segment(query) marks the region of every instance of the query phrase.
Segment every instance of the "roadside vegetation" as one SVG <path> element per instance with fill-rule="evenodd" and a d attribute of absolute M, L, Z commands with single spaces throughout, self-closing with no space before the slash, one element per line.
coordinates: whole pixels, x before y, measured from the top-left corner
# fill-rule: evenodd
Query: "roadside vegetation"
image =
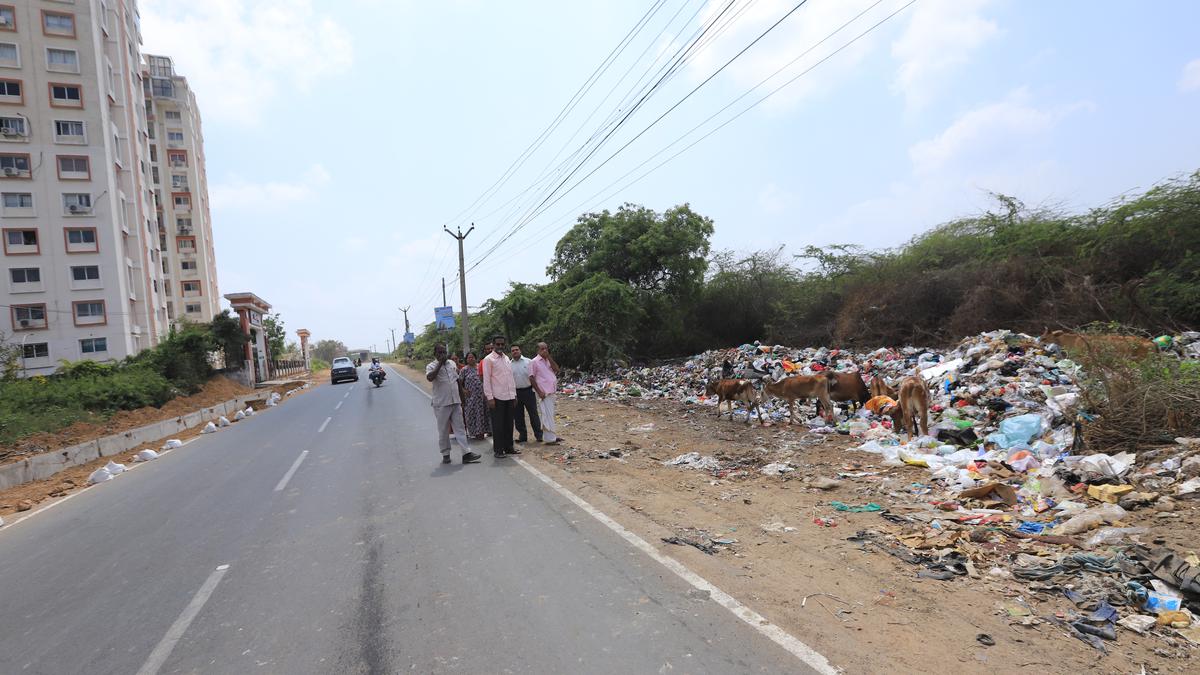
<path fill-rule="evenodd" d="M 984 213 L 941 224 L 895 249 L 872 251 L 849 245 L 810 246 L 793 255 L 783 248 L 747 253 L 709 250 L 714 222 L 682 205 L 661 213 L 629 203 L 616 211 L 584 214 L 557 244 L 545 284 L 516 284 L 471 317 L 473 345 L 500 331 L 517 343 L 552 342 L 562 364 L 588 368 L 684 356 L 712 348 L 757 340 L 800 346 L 945 345 L 972 334 L 1003 327 L 1030 333 L 1095 323 L 1122 325 L 1150 335 L 1200 327 L 1200 170 L 1080 213 L 1028 207 L 1013 197 L 996 195 L 996 207 Z M 416 354 L 428 354 L 439 336 L 431 323 L 417 339 Z M 462 344 L 458 329 L 441 336 L 455 347 Z"/>
<path fill-rule="evenodd" d="M 52 432 L 77 422 L 102 420 L 121 410 L 131 410 L 147 406 L 159 407 L 177 396 L 192 394 L 200 390 L 213 373 L 211 357 L 215 352 L 237 355 L 246 341 L 237 321 L 225 312 L 208 324 L 183 324 L 157 346 L 120 362 L 102 363 L 86 360 L 62 363 L 54 375 L 20 379 L 20 353 L 7 352 L 3 365 L 4 379 L 0 386 L 0 445 L 8 444 L 37 432 Z"/>

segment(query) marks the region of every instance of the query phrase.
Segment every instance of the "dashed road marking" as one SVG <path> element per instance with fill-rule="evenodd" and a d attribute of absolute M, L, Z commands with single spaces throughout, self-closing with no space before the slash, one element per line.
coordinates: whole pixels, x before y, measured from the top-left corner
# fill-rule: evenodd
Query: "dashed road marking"
<path fill-rule="evenodd" d="M 229 568 L 228 564 L 218 566 L 209 576 L 181 614 L 167 631 L 141 668 L 137 671 L 137 675 L 156 675 L 168 658 L 176 645 L 209 598 L 222 578 Z"/>

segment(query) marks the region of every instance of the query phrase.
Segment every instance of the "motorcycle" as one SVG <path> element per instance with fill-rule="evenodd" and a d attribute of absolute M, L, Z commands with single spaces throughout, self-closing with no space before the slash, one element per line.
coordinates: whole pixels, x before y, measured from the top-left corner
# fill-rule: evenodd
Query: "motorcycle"
<path fill-rule="evenodd" d="M 382 368 L 370 371 L 369 377 L 371 381 L 376 387 L 380 387 L 383 381 L 386 377 L 386 375 Z"/>

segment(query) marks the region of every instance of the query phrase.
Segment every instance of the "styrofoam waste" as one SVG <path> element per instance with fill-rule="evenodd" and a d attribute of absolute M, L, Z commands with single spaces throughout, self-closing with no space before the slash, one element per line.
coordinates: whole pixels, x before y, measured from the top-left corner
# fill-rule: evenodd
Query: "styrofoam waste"
<path fill-rule="evenodd" d="M 111 475 L 115 476 L 126 471 L 126 466 L 111 460 L 104 467 Z"/>
<path fill-rule="evenodd" d="M 776 476 L 795 471 L 796 468 L 787 463 L 777 463 L 770 463 L 761 467 L 760 472 L 765 475 L 774 475 Z"/>
<path fill-rule="evenodd" d="M 224 416 L 220 416 L 217 422 L 219 427 L 227 427 L 231 425 L 230 420 Z"/>
<path fill-rule="evenodd" d="M 89 484 L 98 484 L 112 479 L 113 475 L 105 468 L 101 467 L 90 474 L 88 478 Z"/>
<path fill-rule="evenodd" d="M 698 452 L 694 451 L 680 455 L 673 459 L 665 461 L 663 465 L 682 466 L 690 469 L 701 470 L 714 470 L 718 469 L 720 465 L 718 460 L 711 456 L 703 456 Z"/>
<path fill-rule="evenodd" d="M 163 449 L 166 450 L 182 447 L 183 444 L 181 440 L 177 439 L 170 439 L 163 445 Z"/>
<path fill-rule="evenodd" d="M 241 421 L 245 419 L 246 415 L 244 411 L 238 410 L 235 415 L 234 421 Z"/>
<path fill-rule="evenodd" d="M 135 461 L 144 462 L 159 458 L 159 455 L 156 451 L 149 449 L 144 449 L 135 454 Z"/>
<path fill-rule="evenodd" d="M 210 421 L 204 427 L 201 432 L 203 434 L 214 433 L 217 431 L 217 427 L 214 423 Z"/>

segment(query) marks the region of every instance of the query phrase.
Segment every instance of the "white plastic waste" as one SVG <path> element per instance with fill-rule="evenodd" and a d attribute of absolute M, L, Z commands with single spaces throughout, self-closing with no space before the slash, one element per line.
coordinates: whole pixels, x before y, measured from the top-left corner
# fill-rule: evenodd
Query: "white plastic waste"
<path fill-rule="evenodd" d="M 256 413 L 252 407 L 247 407 L 244 412 L 247 417 L 252 416 Z"/>
<path fill-rule="evenodd" d="M 110 460 L 104 468 L 112 475 L 115 476 L 126 471 L 126 466 L 122 464 Z"/>
<path fill-rule="evenodd" d="M 216 433 L 217 429 L 216 425 L 212 422 L 208 422 L 202 430 L 201 433 L 203 434 L 212 433 Z"/>
<path fill-rule="evenodd" d="M 218 425 L 221 427 L 227 427 L 231 425 L 230 420 L 224 416 L 220 416 L 218 419 Z"/>
<path fill-rule="evenodd" d="M 680 455 L 671 460 L 665 461 L 663 465 L 685 466 L 683 467 L 700 470 L 714 470 L 719 468 L 719 462 L 714 457 L 708 456 L 701 456 L 699 452 L 691 452 Z"/>
<path fill-rule="evenodd" d="M 787 463 L 771 463 L 763 466 L 760 470 L 763 475 L 774 475 L 776 476 L 791 472 L 796 469 Z"/>
<path fill-rule="evenodd" d="M 3 527 L 4 525 L 4 521 L 2 517 L 0 517 L 0 527 Z"/>
<path fill-rule="evenodd" d="M 1135 455 L 1125 452 L 1112 456 L 1102 453 L 1098 453 L 1081 457 L 1077 466 L 1077 470 L 1086 477 L 1109 478 L 1114 478 L 1122 476 L 1133 466 Z"/>
<path fill-rule="evenodd" d="M 135 457 L 135 460 L 141 462 L 149 461 L 158 458 L 159 454 L 153 450 L 149 449 L 145 449 L 138 452 Z"/>
<path fill-rule="evenodd" d="M 164 450 L 171 449 L 179 448 L 183 445 L 182 441 L 178 439 L 170 439 L 164 444 L 163 448 Z"/>
<path fill-rule="evenodd" d="M 241 421 L 245 419 L 246 415 L 244 411 L 238 410 L 235 415 L 234 421 Z"/>
<path fill-rule="evenodd" d="M 96 484 L 110 480 L 113 476 L 106 468 L 101 467 L 88 476 L 88 480 L 89 484 Z"/>

